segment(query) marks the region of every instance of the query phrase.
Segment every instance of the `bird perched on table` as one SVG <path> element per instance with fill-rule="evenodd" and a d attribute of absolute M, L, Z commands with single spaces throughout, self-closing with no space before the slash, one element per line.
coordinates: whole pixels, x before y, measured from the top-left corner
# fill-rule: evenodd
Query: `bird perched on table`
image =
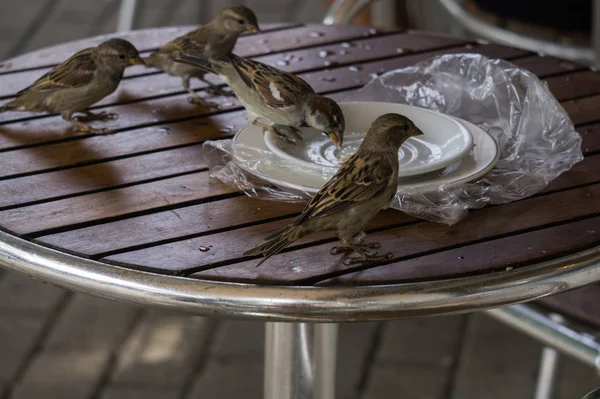
<path fill-rule="evenodd" d="M 137 50 L 131 43 L 125 40 L 116 38 L 108 40 L 95 47 L 82 50 L 41 77 L 30 86 L 17 93 L 17 97 L 0 108 L 0 112 L 11 111 L 22 111 L 60 113 L 63 119 L 74 123 L 80 131 L 92 133 L 108 133 L 108 129 L 96 129 L 82 122 L 115 119 L 118 115 L 104 112 L 95 114 L 86 109 L 92 105 L 112 93 L 116 90 L 123 76 L 125 68 L 131 65 L 144 63 Z M 86 116 L 74 117 L 76 112 L 82 112 Z"/>
<path fill-rule="evenodd" d="M 177 57 L 177 61 L 183 62 L 215 73 L 229 85 L 248 112 L 247 117 L 248 122 L 270 131 L 287 141 L 294 143 L 302 140 L 301 132 L 298 127 L 309 126 L 326 133 L 339 149 L 342 145 L 345 126 L 344 116 L 338 104 L 332 99 L 318 95 L 308 83 L 295 75 L 256 61 L 231 54 L 220 57 L 211 57 L 195 52 L 189 51 Z M 259 117 L 270 121 L 274 124 L 267 125 L 258 121 Z"/>
<path fill-rule="evenodd" d="M 206 71 L 186 64 L 176 62 L 174 58 L 182 52 L 191 50 L 209 56 L 223 56 L 229 54 L 233 49 L 240 35 L 245 32 L 259 32 L 258 22 L 254 13 L 248 8 L 244 6 L 235 6 L 223 9 L 211 22 L 176 39 L 166 44 L 146 58 L 146 64 L 167 72 L 169 75 L 181 77 L 183 87 L 193 96 L 188 99 L 193 103 L 206 104 L 190 87 L 190 78 L 195 77 L 210 85 L 208 90 L 215 94 L 227 94 L 218 87 L 205 79 Z"/>
<path fill-rule="evenodd" d="M 372 124 L 364 140 L 357 151 L 348 159 L 331 179 L 324 185 L 292 223 L 278 232 L 266 238 L 268 242 L 245 253 L 245 257 L 262 254 L 264 258 L 260 264 L 293 242 L 310 234 L 322 231 L 333 231 L 346 247 L 336 247 L 332 253 L 340 253 L 353 250 L 361 256 L 348 259 L 348 264 L 364 261 L 385 259 L 388 255 L 369 254 L 370 250 L 380 248 L 379 244 L 364 242 L 362 229 L 383 207 L 390 203 L 396 193 L 399 166 L 398 152 L 402 144 L 410 137 L 423 134 L 410 119 L 398 114 L 389 113 L 378 117 Z"/>

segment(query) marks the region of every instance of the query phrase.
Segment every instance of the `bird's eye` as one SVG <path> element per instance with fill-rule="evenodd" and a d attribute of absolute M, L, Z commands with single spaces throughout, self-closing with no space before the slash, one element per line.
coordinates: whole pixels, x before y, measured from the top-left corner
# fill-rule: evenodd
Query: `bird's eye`
<path fill-rule="evenodd" d="M 119 56 L 120 59 L 124 60 L 126 57 L 125 55 L 121 54 Z"/>
<path fill-rule="evenodd" d="M 237 22 L 241 25 L 242 25 L 246 22 L 242 19 L 237 19 Z"/>

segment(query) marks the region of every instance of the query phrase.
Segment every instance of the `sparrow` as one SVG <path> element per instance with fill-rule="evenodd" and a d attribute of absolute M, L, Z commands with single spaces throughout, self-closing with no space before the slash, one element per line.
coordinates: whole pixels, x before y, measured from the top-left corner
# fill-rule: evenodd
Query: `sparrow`
<path fill-rule="evenodd" d="M 60 113 L 63 119 L 73 123 L 81 131 L 95 134 L 108 133 L 108 129 L 96 129 L 83 122 L 98 120 L 109 120 L 118 118 L 116 114 L 103 112 L 95 114 L 86 109 L 92 105 L 112 93 L 116 90 L 122 78 L 126 67 L 137 64 L 144 65 L 143 61 L 135 47 L 126 40 L 116 38 L 108 40 L 93 48 L 88 48 L 80 51 L 38 79 L 33 84 L 17 93 L 16 98 L 0 108 L 0 113 L 8 111 L 19 111 Z M 78 112 L 86 114 L 84 116 L 73 116 Z"/>
<path fill-rule="evenodd" d="M 175 61 L 175 57 L 182 52 L 191 50 L 209 56 L 224 56 L 232 51 L 240 35 L 245 32 L 259 32 L 258 22 L 254 13 L 248 8 L 244 6 L 233 6 L 223 10 L 209 23 L 180 37 L 166 44 L 145 59 L 147 65 L 162 70 L 172 76 L 181 77 L 183 88 L 192 95 L 188 100 L 193 103 L 208 105 L 195 91 L 190 88 L 190 78 L 195 77 L 209 85 L 208 91 L 214 94 L 230 94 L 205 79 L 206 71 Z"/>
<path fill-rule="evenodd" d="M 344 260 L 345 264 L 388 259 L 391 254 L 381 256 L 376 253 L 369 255 L 370 250 L 380 248 L 379 243 L 370 243 L 363 241 L 364 235 L 363 228 L 380 210 L 391 202 L 397 190 L 398 171 L 399 167 L 398 152 L 402 144 L 410 137 L 422 135 L 422 131 L 409 119 L 403 115 L 388 113 L 377 118 L 372 124 L 359 148 L 340 168 L 337 172 L 319 191 L 307 205 L 299 216 L 281 230 L 265 238 L 268 242 L 243 254 L 247 256 L 264 255 L 260 264 L 293 242 L 310 234 L 323 231 L 334 231 L 336 235 L 345 246 L 332 248 L 332 254 L 354 251 L 360 255 Z"/>
<path fill-rule="evenodd" d="M 210 57 L 200 53 L 189 51 L 178 56 L 175 60 L 215 73 L 229 85 L 247 111 L 247 119 L 249 123 L 270 131 L 288 142 L 295 143 L 303 139 L 299 127 L 310 126 L 326 134 L 338 148 L 341 148 L 345 126 L 344 116 L 340 107 L 334 100 L 317 94 L 307 82 L 293 74 L 251 59 L 241 57 L 231 54 L 219 57 Z M 259 117 L 270 120 L 273 124 L 267 125 L 258 121 Z"/>

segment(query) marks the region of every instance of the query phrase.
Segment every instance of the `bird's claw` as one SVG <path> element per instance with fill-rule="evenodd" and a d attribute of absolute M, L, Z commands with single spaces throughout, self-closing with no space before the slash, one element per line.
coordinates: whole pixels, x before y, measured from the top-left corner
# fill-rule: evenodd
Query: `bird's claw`
<path fill-rule="evenodd" d="M 222 88 L 218 87 L 213 87 L 209 86 L 204 90 L 209 94 L 215 96 L 228 96 L 230 97 L 235 95 L 233 92 L 227 91 Z"/>
<path fill-rule="evenodd" d="M 276 127 L 272 126 L 271 128 L 274 134 L 276 135 L 287 143 L 295 145 L 302 142 L 303 138 L 299 130 L 293 127 L 289 126 L 278 126 Z"/>
<path fill-rule="evenodd" d="M 119 116 L 115 113 L 111 113 L 104 111 L 97 113 L 87 112 L 86 111 L 84 115 L 76 116 L 75 115 L 74 119 L 80 122 L 103 121 L 116 120 Z"/>
<path fill-rule="evenodd" d="M 88 130 L 84 130 L 84 132 L 96 135 L 109 134 L 113 132 L 112 130 L 104 128 L 92 128 Z"/>
<path fill-rule="evenodd" d="M 381 244 L 374 242 L 365 242 L 354 245 L 363 251 L 367 253 L 374 249 L 381 249 Z M 331 255 L 335 255 L 349 252 L 354 251 L 354 248 L 347 246 L 336 246 L 331 249 L 330 252 Z"/>
<path fill-rule="evenodd" d="M 200 97 L 192 96 L 191 96 L 187 98 L 188 102 L 192 104 L 201 106 L 205 107 L 209 109 L 213 109 L 217 110 L 220 109 L 220 105 L 216 103 L 213 102 L 209 102 L 205 100 Z"/>
<path fill-rule="evenodd" d="M 388 261 L 392 259 L 394 254 L 388 253 L 384 255 L 380 255 L 377 253 L 373 253 L 375 254 L 355 257 L 350 257 L 343 260 L 343 265 L 348 266 L 364 263 L 384 261 Z"/>

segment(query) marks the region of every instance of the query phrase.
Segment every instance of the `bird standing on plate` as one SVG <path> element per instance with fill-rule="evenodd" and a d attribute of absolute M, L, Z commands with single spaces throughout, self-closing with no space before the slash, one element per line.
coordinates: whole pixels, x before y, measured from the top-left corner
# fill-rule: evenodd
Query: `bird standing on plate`
<path fill-rule="evenodd" d="M 229 85 L 248 112 L 247 117 L 248 122 L 270 131 L 288 142 L 295 143 L 302 140 L 301 132 L 298 128 L 302 126 L 309 126 L 325 133 L 337 147 L 341 148 L 345 126 L 344 116 L 338 104 L 332 99 L 318 95 L 308 83 L 295 75 L 256 61 L 231 54 L 220 57 L 209 57 L 203 54 L 190 51 L 179 56 L 177 60 L 215 73 Z M 259 117 L 269 120 L 274 124 L 267 125 L 258 121 Z"/>
<path fill-rule="evenodd" d="M 173 76 L 181 77 L 183 87 L 192 95 L 189 99 L 192 103 L 208 105 L 195 91 L 190 88 L 190 78 L 195 77 L 209 85 L 209 90 L 214 94 L 226 94 L 220 88 L 205 79 L 206 71 L 192 66 L 174 61 L 175 57 L 184 51 L 193 51 L 210 56 L 223 56 L 229 54 L 233 49 L 239 36 L 245 32 L 259 32 L 258 22 L 254 13 L 248 8 L 244 6 L 233 6 L 223 10 L 209 23 L 178 38 L 166 44 L 145 59 L 147 65 L 155 67 Z"/>
<path fill-rule="evenodd" d="M 108 129 L 96 129 L 82 122 L 97 120 L 105 120 L 116 119 L 116 114 L 103 112 L 95 114 L 86 109 L 92 105 L 112 93 L 116 90 L 123 76 L 125 68 L 131 65 L 144 63 L 137 50 L 130 42 L 119 38 L 107 40 L 96 47 L 82 50 L 41 77 L 30 86 L 17 93 L 17 97 L 0 108 L 0 112 L 19 111 L 60 113 L 63 119 L 74 123 L 80 131 L 92 133 L 109 133 Z M 76 112 L 82 112 L 86 116 L 74 117 Z"/>
<path fill-rule="evenodd" d="M 352 250 L 361 255 L 345 260 L 350 264 L 369 260 L 373 261 L 385 259 L 390 255 L 369 254 L 370 250 L 379 248 L 380 244 L 363 242 L 363 227 L 385 206 L 390 203 L 396 193 L 399 167 L 398 152 L 402 144 L 410 137 L 423 134 L 409 118 L 398 114 L 388 113 L 377 118 L 372 124 L 364 140 L 357 151 L 347 160 L 333 177 L 324 185 L 292 223 L 278 232 L 266 238 L 268 242 L 245 253 L 244 256 L 264 255 L 260 264 L 293 242 L 310 234 L 322 231 L 333 231 L 346 247 L 335 247 L 331 254 L 346 252 Z"/>

